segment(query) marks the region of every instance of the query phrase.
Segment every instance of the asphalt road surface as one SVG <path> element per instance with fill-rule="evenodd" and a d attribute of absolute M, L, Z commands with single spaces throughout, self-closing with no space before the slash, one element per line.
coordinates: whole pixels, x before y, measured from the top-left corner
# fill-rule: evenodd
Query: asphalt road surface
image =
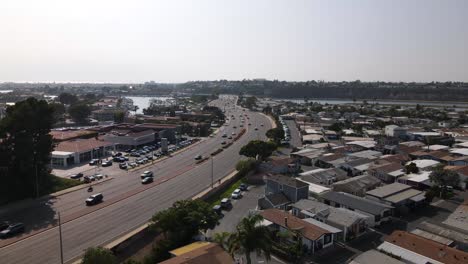
<path fill-rule="evenodd" d="M 293 120 L 284 120 L 290 131 L 290 145 L 295 148 L 302 147 L 302 137 L 298 128 L 296 125 L 296 122 Z"/>
<path fill-rule="evenodd" d="M 93 193 L 104 193 L 104 202 L 96 206 L 86 207 L 84 201 L 90 194 L 84 189 L 73 192 L 54 198 L 39 199 L 24 203 L 20 206 L 12 206 L 0 208 L 0 219 L 23 222 L 26 226 L 26 232 L 21 236 L 0 241 L 0 263 L 60 263 L 59 230 L 57 226 L 57 212 L 61 213 L 64 262 L 74 261 L 81 256 L 86 248 L 105 244 L 148 221 L 155 212 L 169 207 L 177 200 L 190 198 L 205 189 L 210 187 L 212 179 L 212 165 L 210 161 L 197 165 L 194 159 L 196 155 L 208 156 L 215 150 L 221 147 L 221 142 L 230 140 L 221 137 L 223 133 L 240 132 L 240 114 L 247 114 L 250 119 L 245 119 L 244 127 L 248 130 L 240 139 L 213 158 L 213 180 L 216 181 L 233 171 L 237 162 L 241 157 L 238 153 L 241 147 L 253 139 L 263 139 L 265 133 L 271 126 L 268 118 L 258 113 L 246 111 L 234 106 L 235 97 L 223 98 L 212 103 L 227 111 L 225 116 L 229 117 L 228 126 L 223 126 L 214 138 L 206 138 L 203 142 L 189 148 L 181 153 L 148 167 L 131 172 L 119 170 L 117 165 L 103 169 L 103 173 L 113 177 L 113 179 L 95 186 Z M 145 186 L 141 184 L 139 175 L 146 170 L 155 172 L 155 183 Z M 230 115 L 235 115 L 234 121 Z M 246 125 L 250 122 L 251 126 Z"/>

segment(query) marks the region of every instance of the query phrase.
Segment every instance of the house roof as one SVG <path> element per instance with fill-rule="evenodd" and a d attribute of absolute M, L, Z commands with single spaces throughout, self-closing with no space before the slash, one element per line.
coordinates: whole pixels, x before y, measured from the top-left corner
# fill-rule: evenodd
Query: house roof
<path fill-rule="evenodd" d="M 93 131 L 85 130 L 51 130 L 50 133 L 55 141 L 63 141 L 75 138 L 84 137 L 88 137 L 93 135 L 97 135 L 97 132 Z"/>
<path fill-rule="evenodd" d="M 216 264 L 233 263 L 233 258 L 216 243 L 208 243 L 208 244 L 195 248 L 191 250 L 187 249 L 186 252 L 175 257 L 169 259 L 159 263 L 166 264 L 200 264 L 211 263 Z M 174 250 L 174 251 L 185 248 L 192 245 L 193 244 Z"/>
<path fill-rule="evenodd" d="M 286 195 L 285 195 L 281 192 L 277 193 L 276 193 L 268 195 L 265 196 L 266 200 L 267 200 L 274 206 L 278 206 L 290 203 L 291 202 L 287 197 Z"/>
<path fill-rule="evenodd" d="M 405 184 L 399 183 L 394 183 L 379 187 L 373 190 L 366 192 L 366 194 L 376 197 L 381 198 L 385 198 L 387 197 L 406 190 L 411 189 L 411 186 Z"/>
<path fill-rule="evenodd" d="M 330 232 L 313 224 L 309 223 L 290 214 L 286 212 L 280 210 L 274 209 L 268 209 L 260 213 L 265 219 L 270 221 L 285 228 L 292 230 L 296 230 L 300 232 L 302 236 L 310 240 L 314 240 L 314 241 L 318 239 L 324 235 L 330 233 Z"/>
<path fill-rule="evenodd" d="M 364 174 L 366 175 L 362 175 L 354 177 L 341 181 L 332 184 L 333 188 L 339 188 L 340 190 L 343 188 L 353 191 L 354 193 L 360 191 L 358 190 L 362 190 L 379 185 L 381 182 L 378 178 L 374 177 L 375 176 Z"/>
<path fill-rule="evenodd" d="M 331 191 L 331 192 L 324 193 L 321 197 L 327 200 L 333 201 L 340 204 L 350 208 L 355 209 L 375 215 L 379 214 L 383 211 L 394 207 L 385 204 L 373 201 L 343 192 L 335 192 Z"/>
<path fill-rule="evenodd" d="M 56 151 L 79 153 L 86 152 L 96 148 L 102 147 L 109 146 L 113 145 L 113 143 L 107 141 L 101 140 L 96 140 L 95 138 L 91 138 L 89 139 L 76 139 L 64 141 L 60 142 L 55 148 Z"/>
<path fill-rule="evenodd" d="M 373 264 L 377 263 L 382 264 L 404 264 L 404 262 L 402 262 L 385 254 L 373 249 L 370 250 L 362 253 L 355 257 L 349 264 Z"/>
<path fill-rule="evenodd" d="M 349 154 L 351 156 L 353 156 L 361 158 L 374 159 L 378 157 L 382 156 L 382 153 L 378 151 L 370 150 L 363 150 L 365 151 L 361 151 Z"/>
<path fill-rule="evenodd" d="M 296 188 L 303 188 L 308 187 L 308 184 L 291 177 L 279 174 L 268 174 L 266 178 L 268 182 L 268 180 L 274 181 L 280 183 L 280 184 L 290 186 Z"/>
<path fill-rule="evenodd" d="M 419 159 L 421 160 L 415 160 L 407 162 L 406 165 L 410 165 L 408 164 L 413 163 L 419 168 L 425 168 L 434 166 L 440 163 L 440 162 L 433 160 L 423 159 Z"/>
<path fill-rule="evenodd" d="M 325 181 L 335 178 L 338 181 L 343 180 L 349 178 L 344 170 L 337 168 L 332 168 L 328 169 L 320 169 L 309 171 L 304 172 L 299 174 L 301 179 L 307 182 L 320 183 L 324 184 Z"/>
<path fill-rule="evenodd" d="M 447 264 L 464 264 L 468 263 L 468 253 L 460 250 L 455 249 L 431 240 L 424 238 L 420 236 L 403 231 L 395 231 L 385 239 L 388 242 L 421 255 L 425 256 L 434 260 Z"/>
<path fill-rule="evenodd" d="M 362 140 L 358 141 L 353 141 L 345 143 L 348 145 L 353 145 L 360 146 L 360 147 L 369 149 L 370 148 L 374 148 L 376 146 L 377 142 L 372 140 Z"/>
<path fill-rule="evenodd" d="M 390 164 L 386 164 L 379 166 L 374 166 L 369 169 L 371 169 L 381 173 L 388 173 L 403 169 L 403 167 L 401 164 L 397 163 L 388 163 Z"/>

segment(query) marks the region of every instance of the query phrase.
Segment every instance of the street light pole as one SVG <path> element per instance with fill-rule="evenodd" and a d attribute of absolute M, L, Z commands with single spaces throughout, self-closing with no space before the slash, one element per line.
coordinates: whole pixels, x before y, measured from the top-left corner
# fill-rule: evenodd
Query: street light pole
<path fill-rule="evenodd" d="M 214 157 L 212 157 L 211 160 L 211 188 L 213 188 L 214 182 L 214 171 L 213 167 L 214 169 L 214 163 L 213 165 L 214 161 Z"/>
<path fill-rule="evenodd" d="M 60 212 L 58 212 L 59 229 L 60 248 L 60 252 L 61 264 L 65 263 L 64 262 L 63 255 L 63 247 L 62 236 L 61 221 Z"/>

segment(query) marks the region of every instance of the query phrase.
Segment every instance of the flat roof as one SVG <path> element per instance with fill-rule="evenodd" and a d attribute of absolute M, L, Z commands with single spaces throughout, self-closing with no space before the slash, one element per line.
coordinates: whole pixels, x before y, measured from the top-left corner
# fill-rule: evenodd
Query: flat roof
<path fill-rule="evenodd" d="M 449 246 L 454 243 L 454 241 L 449 239 L 432 233 L 416 228 L 417 229 L 412 230 L 410 233 L 426 238 L 437 242 L 445 245 Z"/>
<path fill-rule="evenodd" d="M 440 162 L 433 160 L 425 159 L 422 159 L 418 160 L 413 160 L 406 163 L 406 165 L 410 165 L 408 164 L 413 163 L 419 168 L 425 168 L 434 166 L 440 163 Z"/>
<path fill-rule="evenodd" d="M 404 262 L 402 262 L 385 254 L 373 249 L 370 250 L 362 253 L 355 257 L 349 264 L 377 264 L 375 263 L 384 264 L 404 264 Z"/>
<path fill-rule="evenodd" d="M 422 192 L 415 189 L 408 189 L 408 190 L 398 193 L 394 195 L 389 196 L 385 198 L 383 198 L 387 201 L 394 203 L 398 203 L 409 199 L 416 196 L 420 195 Z"/>
<path fill-rule="evenodd" d="M 198 241 L 188 245 L 175 249 L 169 252 L 173 255 L 176 256 L 178 256 L 187 253 L 200 248 L 208 245 L 212 243 L 210 242 Z"/>
<path fill-rule="evenodd" d="M 382 198 L 393 195 L 393 194 L 401 192 L 408 189 L 411 189 L 411 186 L 405 184 L 399 183 L 392 183 L 375 189 L 367 192 L 366 194 L 377 197 Z"/>

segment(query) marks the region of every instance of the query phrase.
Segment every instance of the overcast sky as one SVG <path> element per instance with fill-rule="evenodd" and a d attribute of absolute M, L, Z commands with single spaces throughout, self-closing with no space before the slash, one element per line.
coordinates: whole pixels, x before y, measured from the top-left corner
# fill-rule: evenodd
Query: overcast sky
<path fill-rule="evenodd" d="M 309 80 L 416 81 L 468 81 L 468 1 L 464 0 L 341 0 L 306 1 L 284 0 L 169 0 L 163 1 L 149 0 L 0 0 L 0 81 L 113 82 L 142 82 L 152 80 L 159 82 L 182 82 L 191 80 L 242 79 L 261 78 L 297 81 Z"/>

